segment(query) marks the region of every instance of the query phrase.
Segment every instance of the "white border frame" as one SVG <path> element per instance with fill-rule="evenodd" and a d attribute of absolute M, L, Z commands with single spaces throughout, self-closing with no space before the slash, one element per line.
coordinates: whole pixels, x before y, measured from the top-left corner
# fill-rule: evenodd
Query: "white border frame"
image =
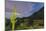
<path fill-rule="evenodd" d="M 11 1 L 22 1 L 33 2 L 44 2 L 44 0 L 8 0 Z"/>
<path fill-rule="evenodd" d="M 0 31 L 5 31 L 5 0 L 0 0 Z M 46 9 L 44 10 L 44 18 L 45 16 L 44 21 L 44 25 L 45 23 L 44 29 L 38 29 L 26 30 L 19 30 L 22 31 L 33 31 L 31 30 L 36 31 L 46 31 Z M 46 0 L 42 1 L 44 0 L 15 0 L 18 1 L 27 1 L 31 2 L 29 1 L 34 2 L 44 2 L 45 3 L 45 1 Z M 45 9 L 46 6 L 45 6 L 46 4 L 45 4 L 44 7 Z"/>

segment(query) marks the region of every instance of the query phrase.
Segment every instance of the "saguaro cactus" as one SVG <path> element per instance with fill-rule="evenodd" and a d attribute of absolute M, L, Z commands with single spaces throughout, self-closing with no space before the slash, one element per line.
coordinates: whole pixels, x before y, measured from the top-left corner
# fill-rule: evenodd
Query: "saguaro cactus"
<path fill-rule="evenodd" d="M 16 21 L 16 10 L 15 5 L 12 11 L 12 15 L 10 16 L 10 20 L 12 24 L 12 31 L 14 31 L 14 29 Z"/>

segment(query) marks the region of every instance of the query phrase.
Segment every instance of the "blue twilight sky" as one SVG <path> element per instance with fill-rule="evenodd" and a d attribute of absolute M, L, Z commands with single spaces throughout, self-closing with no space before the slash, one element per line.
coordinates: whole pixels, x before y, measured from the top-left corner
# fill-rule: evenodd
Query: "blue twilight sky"
<path fill-rule="evenodd" d="M 19 18 L 31 16 L 32 14 L 38 11 L 39 11 L 39 9 L 43 7 L 44 4 L 42 3 L 34 2 L 36 3 L 32 2 L 27 2 L 15 1 L 6 1 L 6 10 L 4 11 L 6 11 L 5 15 L 6 13 L 6 18 L 8 18 L 9 19 L 12 14 L 13 13 L 11 13 L 14 6 L 16 6 L 16 17 L 21 17 Z"/>

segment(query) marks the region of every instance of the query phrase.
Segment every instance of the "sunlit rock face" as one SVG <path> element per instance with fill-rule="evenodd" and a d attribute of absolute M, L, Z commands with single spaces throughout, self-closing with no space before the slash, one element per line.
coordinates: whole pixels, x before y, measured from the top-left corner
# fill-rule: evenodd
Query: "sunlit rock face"
<path fill-rule="evenodd" d="M 14 6 L 16 6 L 16 17 L 20 17 L 21 18 L 30 16 L 34 13 L 40 10 L 40 8 L 44 7 L 43 6 L 43 3 L 38 3 L 26 2 L 14 1 L 10 1 L 6 2 L 6 10 L 4 11 L 6 11 L 5 15 L 6 13 L 6 18 L 8 18 L 9 19 L 12 14 L 11 12 L 12 12 Z"/>

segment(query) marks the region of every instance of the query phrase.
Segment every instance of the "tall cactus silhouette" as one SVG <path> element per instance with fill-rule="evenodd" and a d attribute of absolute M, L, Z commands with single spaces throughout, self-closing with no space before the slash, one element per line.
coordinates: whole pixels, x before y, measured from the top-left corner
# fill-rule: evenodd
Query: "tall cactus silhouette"
<path fill-rule="evenodd" d="M 12 31 L 14 31 L 14 29 L 16 21 L 16 7 L 14 6 L 12 11 L 12 15 L 10 17 L 10 21 L 12 24 Z"/>

